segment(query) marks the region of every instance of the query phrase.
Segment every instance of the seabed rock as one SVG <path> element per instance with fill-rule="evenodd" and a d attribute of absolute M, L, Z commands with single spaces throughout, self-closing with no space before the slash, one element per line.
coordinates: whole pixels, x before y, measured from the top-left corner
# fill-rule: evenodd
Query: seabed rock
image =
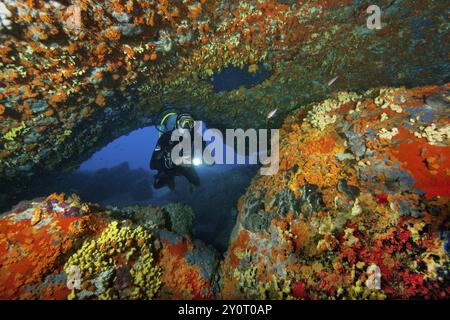
<path fill-rule="evenodd" d="M 84 203 L 75 195 L 68 197 L 63 194 L 52 194 L 48 198 L 22 202 L 0 218 L 0 299 L 212 299 L 217 295 L 219 254 L 211 247 L 182 235 L 177 234 L 157 223 L 148 225 L 138 224 L 131 220 L 116 220 L 118 213 L 103 209 L 96 205 Z M 164 210 L 156 208 L 146 208 L 146 219 L 153 214 L 159 217 Z"/>
<path fill-rule="evenodd" d="M 408 89 L 404 88 L 383 88 L 356 95 L 344 92 L 326 103 L 329 107 L 327 117 L 335 122 L 321 122 L 315 108 L 322 108 L 325 103 L 309 106 L 307 118 L 302 108 L 286 119 L 280 131 L 280 169 L 277 175 L 256 177 L 239 203 L 239 215 L 226 256 L 221 266 L 221 293 L 223 298 L 244 299 L 450 299 L 450 258 L 449 254 L 450 206 L 450 137 L 444 136 L 440 145 L 431 144 L 426 138 L 413 134 L 422 127 L 435 123 L 436 129 L 449 125 L 448 117 L 442 117 L 440 108 L 428 108 L 423 97 L 440 95 L 450 88 L 448 84 L 444 86 L 431 86 Z M 369 268 L 380 268 L 381 286 L 378 290 L 370 284 Z M 376 134 L 383 129 L 390 131 L 395 126 L 399 133 L 387 139 Z M 388 118 L 381 121 L 381 113 L 389 113 Z M 348 95 L 353 99 L 342 99 Z"/>

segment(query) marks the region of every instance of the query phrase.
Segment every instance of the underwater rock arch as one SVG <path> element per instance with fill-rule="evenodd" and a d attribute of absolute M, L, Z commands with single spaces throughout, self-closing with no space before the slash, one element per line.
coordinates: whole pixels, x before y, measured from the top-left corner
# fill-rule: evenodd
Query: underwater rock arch
<path fill-rule="evenodd" d="M 450 83 L 441 86 L 433 85 L 408 89 L 404 87 L 371 89 L 362 94 L 341 91 L 334 97 L 295 112 L 286 118 L 281 129 L 280 170 L 275 176 L 256 176 L 238 203 L 238 217 L 226 254 L 221 261 L 217 251 L 192 238 L 193 228 L 193 211 L 186 206 L 172 205 L 161 208 L 135 206 L 119 210 L 82 202 L 77 195 L 53 194 L 45 198 L 22 202 L 0 218 L 0 263 L 2 270 L 0 280 L 1 298 L 9 299 L 323 299 L 448 299 L 450 295 L 450 249 L 449 198 L 450 124 L 447 115 Z M 72 284 L 71 265 L 79 268 L 79 288 L 71 289 Z"/>

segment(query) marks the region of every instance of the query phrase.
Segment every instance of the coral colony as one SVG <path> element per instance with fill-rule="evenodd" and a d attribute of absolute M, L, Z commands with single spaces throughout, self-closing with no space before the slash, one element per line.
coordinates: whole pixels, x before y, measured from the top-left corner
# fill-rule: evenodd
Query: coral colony
<path fill-rule="evenodd" d="M 444 1 L 391 1 L 303 0 L 182 0 L 69 0 L 65 2 L 37 0 L 0 0 L 0 229 L 0 299 L 287 299 L 291 300 L 428 299 L 445 300 L 450 298 L 450 82 L 448 2 Z M 246 139 L 251 150 L 250 163 L 261 166 L 227 218 L 233 226 L 223 254 L 210 244 L 196 239 L 196 228 L 204 219 L 188 206 L 177 202 L 164 205 L 103 206 L 80 198 L 77 190 L 62 192 L 57 188 L 43 195 L 23 196 L 30 186 L 51 176 L 72 170 L 109 142 L 138 128 L 156 125 L 167 106 L 189 113 L 212 129 L 203 140 L 219 140 L 230 130 L 241 138 L 236 148 L 244 154 Z M 220 143 L 205 150 L 203 162 L 216 161 L 215 167 L 221 166 Z M 211 315 L 215 310 L 185 306 L 178 313 Z M 231 86 L 234 70 L 244 72 L 252 82 Z M 214 196 L 207 200 L 211 217 L 218 210 Z M 251 312 L 267 314 L 272 306 L 263 304 Z M 196 168 L 203 169 L 202 161 L 195 160 Z"/>

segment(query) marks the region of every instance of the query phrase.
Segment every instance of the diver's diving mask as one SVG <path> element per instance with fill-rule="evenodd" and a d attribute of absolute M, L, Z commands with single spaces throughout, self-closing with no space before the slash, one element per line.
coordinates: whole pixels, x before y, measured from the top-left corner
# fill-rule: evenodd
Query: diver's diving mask
<path fill-rule="evenodd" d="M 192 116 L 188 114 L 180 114 L 177 118 L 177 128 L 180 129 L 187 129 L 189 130 L 194 128 L 194 120 Z"/>

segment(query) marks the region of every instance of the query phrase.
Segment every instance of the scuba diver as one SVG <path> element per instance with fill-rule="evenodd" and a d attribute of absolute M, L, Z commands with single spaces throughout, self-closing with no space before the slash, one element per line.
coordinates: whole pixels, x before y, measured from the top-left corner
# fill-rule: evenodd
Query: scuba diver
<path fill-rule="evenodd" d="M 159 189 L 168 186 L 172 191 L 175 190 L 175 176 L 184 176 L 192 186 L 197 187 L 200 185 L 200 179 L 192 164 L 188 165 L 176 165 L 172 162 L 171 155 L 172 150 L 178 142 L 176 141 L 172 141 L 171 138 L 173 131 L 177 129 L 184 129 L 189 130 L 192 138 L 194 131 L 194 120 L 192 116 L 186 113 L 167 112 L 163 117 L 159 127 L 157 127 L 159 134 L 159 138 L 151 158 L 150 167 L 153 170 L 157 170 L 158 172 L 154 177 L 154 188 Z"/>

